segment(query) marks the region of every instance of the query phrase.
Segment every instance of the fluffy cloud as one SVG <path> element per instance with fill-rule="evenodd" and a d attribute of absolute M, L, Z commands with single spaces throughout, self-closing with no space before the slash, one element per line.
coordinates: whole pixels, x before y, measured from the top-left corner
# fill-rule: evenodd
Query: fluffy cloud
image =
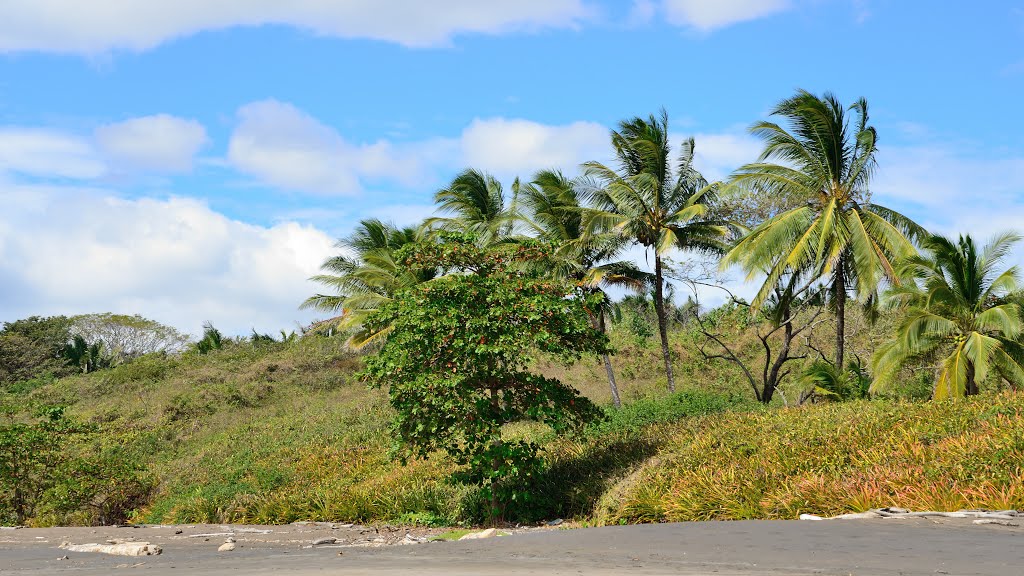
<path fill-rule="evenodd" d="M 232 166 L 267 185 L 318 194 L 337 195 L 353 195 L 362 191 L 364 181 L 382 180 L 412 185 L 423 170 L 420 157 L 411 150 L 400 149 L 386 140 L 370 144 L 356 145 L 345 140 L 338 132 L 292 105 L 273 100 L 250 103 L 238 110 L 239 123 L 232 135 L 229 145 L 228 160 Z"/>
<path fill-rule="evenodd" d="M 728 26 L 740 22 L 756 19 L 788 9 L 791 3 L 787 0 L 664 0 L 664 8 L 667 21 L 674 25 L 689 27 L 707 31 Z"/>
<path fill-rule="evenodd" d="M 96 142 L 103 153 L 116 164 L 126 169 L 139 170 L 153 170 L 165 172 L 186 172 L 191 170 L 194 157 L 208 141 L 205 129 L 199 122 L 161 114 L 125 120 L 124 121 L 99 127 L 95 133 Z"/>
<path fill-rule="evenodd" d="M 30 176 L 81 179 L 95 178 L 103 175 L 106 171 L 105 165 L 97 156 L 91 144 L 88 140 L 73 135 L 51 130 L 32 128 L 0 127 L 0 173 L 12 173 Z"/>
<path fill-rule="evenodd" d="M 230 165 L 267 186 L 325 195 L 356 195 L 373 183 L 397 184 L 409 188 L 435 181 L 440 173 L 449 174 L 468 165 L 491 172 L 502 178 L 531 175 L 537 169 L 558 167 L 572 171 L 581 162 L 608 156 L 608 130 L 598 123 L 579 122 L 563 125 L 548 125 L 521 119 L 492 118 L 473 120 L 457 137 L 431 139 L 408 143 L 397 143 L 385 140 L 362 144 L 352 143 L 336 131 L 293 105 L 273 100 L 266 100 L 245 105 L 238 111 L 239 123 L 231 137 L 227 160 Z"/>
<path fill-rule="evenodd" d="M 549 125 L 518 119 L 493 118 L 473 121 L 462 133 L 460 139 L 463 163 L 505 176 L 518 175 L 528 177 L 538 169 L 555 168 L 572 171 L 582 162 L 590 160 L 605 160 L 610 153 L 608 129 L 600 124 L 589 122 L 576 122 L 564 125 Z"/>
<path fill-rule="evenodd" d="M 742 131 L 710 133 L 695 134 L 695 153 L 694 164 L 709 181 L 722 180 L 728 177 L 731 172 L 742 165 L 756 160 L 763 148 L 763 144 L 757 139 Z M 681 138 L 673 139 L 678 142 Z"/>
<path fill-rule="evenodd" d="M 969 232 L 983 238 L 1008 229 L 1021 229 L 1024 221 L 1024 156 L 992 153 L 981 154 L 977 151 L 952 148 L 946 145 L 926 143 L 918 146 L 883 148 L 879 154 L 879 169 L 872 188 L 876 202 L 902 210 L 930 230 L 946 234 Z"/>
<path fill-rule="evenodd" d="M 353 143 L 335 130 L 291 104 L 267 100 L 244 105 L 238 112 L 239 122 L 229 144 L 228 163 L 262 185 L 323 195 L 356 195 L 375 184 L 396 184 L 401 187 L 421 189 L 439 185 L 443 179 L 468 166 L 489 172 L 506 182 L 516 177 L 529 178 L 538 170 L 552 168 L 575 174 L 582 162 L 593 160 L 609 163 L 612 155 L 608 127 L 598 123 L 581 121 L 564 124 L 546 124 L 524 119 L 498 117 L 475 119 L 454 137 L 440 137 L 414 142 L 394 142 L 383 140 L 365 144 Z M 724 178 L 737 166 L 755 160 L 762 146 L 743 131 L 697 134 L 696 164 L 711 180 Z M 684 136 L 673 134 L 672 139 L 677 145 Z"/>
<path fill-rule="evenodd" d="M 306 280 L 332 252 L 333 239 L 315 228 L 284 222 L 268 228 L 231 220 L 198 200 L 181 198 L 124 200 L 99 190 L 6 185 L 0 188 L 0 201 L 7 207 L 0 215 L 0 274 L 5 280 L 0 290 L 0 321 L 36 314 L 71 314 L 104 311 L 139 313 L 195 334 L 206 319 L 228 333 L 244 333 L 253 328 L 269 332 L 294 326 L 294 321 L 308 322 L 314 314 L 297 311 L 297 305 L 317 288 Z"/>
<path fill-rule="evenodd" d="M 168 40 L 202 31 L 240 26 L 285 25 L 309 30 L 320 35 L 381 40 L 417 47 L 446 44 L 455 35 L 464 33 L 497 34 L 511 31 L 575 26 L 590 13 L 582 0 L 518 0 L 514 2 L 480 2 L 476 0 L 438 0 L 427 2 L 420 0 L 294 0 L 287 2 L 276 0 L 186 0 L 141 2 L 137 0 L 9 0 L 4 3 L 4 16 L 0 21 L 0 51 L 39 51 L 97 53 L 113 49 L 146 50 Z"/>
<path fill-rule="evenodd" d="M 204 126 L 193 120 L 187 120 L 164 114 L 160 114 L 98 126 L 93 135 L 87 136 L 53 129 L 0 126 L 0 175 L 9 174 L 40 178 L 94 180 L 118 171 L 182 172 L 190 170 L 194 156 L 208 142 Z"/>

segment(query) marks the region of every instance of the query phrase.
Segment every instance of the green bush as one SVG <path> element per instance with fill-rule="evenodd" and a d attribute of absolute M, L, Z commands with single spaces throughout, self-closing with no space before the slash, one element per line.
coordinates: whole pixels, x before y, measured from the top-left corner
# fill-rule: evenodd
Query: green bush
<path fill-rule="evenodd" d="M 29 520 L 38 525 L 75 523 L 84 524 L 105 524 L 125 521 L 134 510 L 148 501 L 155 483 L 143 470 L 134 454 L 109 438 L 98 435 L 96 427 L 78 423 L 66 417 L 62 407 L 46 407 L 36 410 L 33 417 L 22 416 L 10 405 L 2 408 L 6 420 L 0 428 L 0 524 L 22 524 Z"/>
<path fill-rule="evenodd" d="M 625 405 L 620 409 L 606 408 L 605 419 L 587 427 L 587 435 L 596 436 L 638 430 L 648 425 L 675 422 L 689 417 L 715 413 L 738 409 L 757 409 L 759 405 L 746 397 L 736 394 L 724 394 L 693 390 L 687 390 L 664 396 L 647 396 Z"/>

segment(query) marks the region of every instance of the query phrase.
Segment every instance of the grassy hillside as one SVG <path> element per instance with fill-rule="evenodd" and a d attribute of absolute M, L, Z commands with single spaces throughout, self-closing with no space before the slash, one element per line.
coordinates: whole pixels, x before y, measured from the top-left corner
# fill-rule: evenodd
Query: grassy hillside
<path fill-rule="evenodd" d="M 833 515 L 895 505 L 916 510 L 1019 509 L 1024 506 L 1024 396 L 1013 393 L 954 402 L 926 403 L 853 402 L 691 419 L 661 428 L 667 436 L 656 455 L 606 494 L 596 516 L 607 522 L 654 522 L 716 519 L 795 518 L 802 513 Z"/>
<path fill-rule="evenodd" d="M 576 518 L 589 522 L 634 522 L 720 518 L 792 518 L 803 512 L 830 514 L 876 506 L 1024 508 L 1020 462 L 1024 461 L 1024 396 L 992 395 L 955 403 L 853 402 L 784 409 L 757 406 L 734 366 L 702 360 L 690 334 L 682 329 L 673 335 L 680 355 L 680 381 L 687 389 L 674 396 L 664 395 L 656 347 L 640 345 L 622 331 L 612 335 L 620 351 L 615 360 L 626 406 L 576 437 L 556 439 L 545 429 L 526 425 L 509 427 L 509 435 L 530 435 L 547 443 L 549 467 L 531 489 L 532 499 L 514 511 L 514 519 Z M 383 391 L 370 390 L 352 377 L 362 359 L 341 349 L 337 339 L 311 337 L 290 343 L 234 344 L 206 355 L 152 356 L 109 370 L 42 383 L 21 397 L 39 403 L 68 405 L 71 417 L 99 425 L 105 442 L 118 445 L 144 466 L 156 486 L 134 518 L 146 522 L 285 522 L 304 520 L 453 524 L 479 522 L 484 513 L 477 490 L 447 481 L 451 466 L 440 457 L 403 465 L 391 458 L 390 410 Z M 590 358 L 571 368 L 540 363 L 536 369 L 563 378 L 603 405 L 610 401 L 602 365 Z M 35 523 L 96 522 L 96 517 L 85 511 L 70 515 L 40 515 Z M 735 337 L 738 348 L 752 352 L 754 344 Z"/>

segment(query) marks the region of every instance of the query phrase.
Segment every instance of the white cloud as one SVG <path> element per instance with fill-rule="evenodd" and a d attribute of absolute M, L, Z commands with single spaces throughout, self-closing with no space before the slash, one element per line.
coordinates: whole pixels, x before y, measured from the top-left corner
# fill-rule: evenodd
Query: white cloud
<path fill-rule="evenodd" d="M 1024 156 L 989 152 L 983 155 L 975 155 L 975 151 L 952 148 L 945 145 L 925 143 L 919 146 L 883 148 L 879 154 L 879 170 L 872 186 L 876 202 L 903 210 L 926 228 L 943 234 L 970 233 L 982 238 L 1007 229 L 1024 229 Z"/>
<path fill-rule="evenodd" d="M 127 121 L 100 126 L 95 132 L 95 139 L 101 151 L 121 168 L 135 170 L 152 170 L 166 172 L 186 172 L 191 170 L 194 157 L 208 141 L 205 129 L 199 122 L 162 114 L 128 119 Z"/>
<path fill-rule="evenodd" d="M 573 172 L 582 161 L 608 156 L 608 129 L 598 123 L 580 122 L 563 125 L 548 125 L 521 119 L 490 118 L 473 120 L 456 138 L 435 138 L 409 143 L 397 143 L 382 139 L 370 144 L 353 144 L 334 129 L 292 105 L 274 100 L 250 103 L 239 110 L 239 123 L 231 138 L 228 153 L 229 164 L 265 185 L 316 194 L 331 195 L 357 195 L 373 183 L 390 183 L 414 188 L 433 181 L 440 172 L 448 173 L 469 166 L 490 172 L 501 178 L 527 177 L 542 168 L 560 168 Z"/>
<path fill-rule="evenodd" d="M 336 130 L 290 104 L 271 99 L 246 105 L 239 110 L 239 123 L 230 139 L 228 164 L 267 186 L 323 195 L 357 195 L 376 184 L 393 184 L 418 190 L 440 186 L 443 179 L 468 166 L 491 173 L 507 184 L 515 177 L 527 179 L 540 169 L 560 169 L 570 175 L 578 173 L 580 163 L 592 160 L 608 163 L 612 161 L 608 127 L 598 123 L 582 121 L 556 125 L 515 118 L 476 118 L 456 136 L 397 143 L 385 140 L 363 145 L 351 142 Z M 760 143 L 744 132 L 731 129 L 725 132 L 698 134 L 696 164 L 710 180 L 722 179 L 741 164 L 755 160 L 760 151 Z M 672 142 L 678 145 L 684 136 L 672 134 Z"/>
<path fill-rule="evenodd" d="M 199 332 L 202 322 L 208 319 L 225 332 L 239 334 L 254 328 L 264 333 L 294 327 L 294 321 L 309 321 L 315 314 L 297 311 L 298 304 L 317 289 L 306 280 L 333 251 L 333 238 L 314 228 L 286 222 L 269 227 L 251 225 L 225 217 L 198 200 L 181 198 L 124 200 L 99 190 L 6 185 L 0 191 L 0 200 L 6 208 L 0 214 L 0 274 L 5 280 L 0 288 L 0 320 L 11 320 L 33 314 L 73 314 L 106 311 L 142 314 L 194 334 Z"/>
<path fill-rule="evenodd" d="M 633 4 L 627 17 L 627 24 L 630 26 L 638 26 L 650 23 L 653 20 L 658 8 L 654 0 L 634 0 Z"/>
<path fill-rule="evenodd" d="M 228 152 L 228 162 L 239 171 L 255 177 L 266 185 L 316 194 L 335 195 L 354 195 L 362 192 L 364 181 L 385 181 L 414 185 L 424 170 L 421 156 L 414 150 L 401 147 L 384 140 L 369 144 L 356 145 L 345 140 L 338 132 L 292 105 L 274 100 L 265 100 L 245 105 L 238 111 L 239 123 L 231 137 Z"/>
<path fill-rule="evenodd" d="M 763 148 L 763 144 L 758 140 L 746 132 L 736 131 L 732 132 L 710 133 L 695 134 L 695 153 L 694 164 L 709 181 L 724 180 L 737 168 L 744 164 L 756 161 Z M 676 143 L 682 138 L 675 138 Z"/>
<path fill-rule="evenodd" d="M 668 22 L 673 25 L 689 27 L 707 31 L 728 26 L 740 22 L 761 18 L 785 10 L 791 6 L 789 0 L 664 0 L 664 8 Z"/>
<path fill-rule="evenodd" d="M 90 142 L 76 136 L 52 130 L 34 128 L 0 127 L 0 174 L 7 172 L 31 176 L 82 179 L 97 178 L 107 172 L 104 163 L 98 159 Z"/>
<path fill-rule="evenodd" d="M 177 172 L 191 169 L 193 157 L 208 140 L 203 126 L 194 120 L 187 120 L 164 114 L 160 114 L 99 126 L 90 137 L 55 129 L 32 127 L 0 126 L 0 173 L 40 178 L 59 178 L 83 180 L 96 180 L 116 171 L 138 171 Z"/>
<path fill-rule="evenodd" d="M 455 35 L 467 33 L 492 34 L 557 27 L 574 27 L 589 16 L 590 9 L 580 0 L 525 0 L 490 2 L 475 0 L 293 0 L 286 2 L 278 0 L 155 0 L 149 1 L 127 0 L 6 0 L 0 20 L 0 51 L 37 51 L 99 53 L 114 49 L 140 51 L 152 48 L 166 41 L 203 31 L 242 26 L 281 25 L 297 27 L 325 36 L 382 40 L 415 47 L 445 45 Z"/>
<path fill-rule="evenodd" d="M 517 175 L 527 178 L 538 169 L 557 168 L 573 173 L 581 162 L 592 160 L 604 160 L 610 153 L 608 129 L 600 124 L 589 122 L 578 122 L 562 125 L 548 125 L 521 119 L 492 118 L 475 120 L 461 133 L 460 142 L 464 164 L 510 177 Z"/>

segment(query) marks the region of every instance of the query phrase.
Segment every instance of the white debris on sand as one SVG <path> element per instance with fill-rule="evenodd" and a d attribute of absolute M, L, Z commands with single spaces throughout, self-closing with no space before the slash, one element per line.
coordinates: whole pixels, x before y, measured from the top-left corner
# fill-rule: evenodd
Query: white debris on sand
<path fill-rule="evenodd" d="M 143 556 L 158 555 L 162 553 L 162 547 L 146 542 L 121 542 L 123 543 L 105 544 L 98 544 L 94 543 L 80 544 L 62 543 L 60 548 L 73 552 L 93 552 L 113 555 L 126 556 Z"/>
<path fill-rule="evenodd" d="M 493 528 L 489 528 L 478 532 L 474 532 L 466 534 L 459 538 L 459 540 L 463 540 L 484 539 L 495 537 L 497 536 L 497 530 Z"/>
<path fill-rule="evenodd" d="M 1024 519 L 1024 513 L 1013 510 L 1001 510 L 997 511 L 983 510 L 963 510 L 952 512 L 924 511 L 920 512 L 913 512 L 903 508 L 888 507 L 890 508 L 873 509 L 866 512 L 845 514 L 826 518 L 810 514 L 802 514 L 798 517 L 802 520 L 867 519 L 881 518 L 888 519 L 931 518 L 951 518 L 955 519 L 976 518 L 974 524 L 997 524 L 1009 526 L 1018 526 L 1012 521 Z"/>

